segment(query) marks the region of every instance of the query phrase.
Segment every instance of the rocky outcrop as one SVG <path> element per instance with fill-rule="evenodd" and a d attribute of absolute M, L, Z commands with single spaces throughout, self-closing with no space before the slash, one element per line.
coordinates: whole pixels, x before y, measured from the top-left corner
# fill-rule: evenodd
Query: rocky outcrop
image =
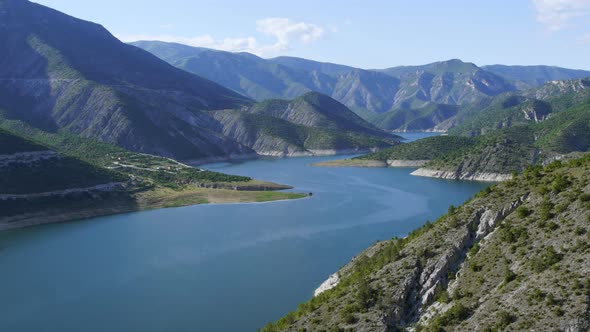
<path fill-rule="evenodd" d="M 495 182 L 499 182 L 506 181 L 512 179 L 512 175 L 507 174 L 491 173 L 480 172 L 470 173 L 458 173 L 451 171 L 436 170 L 424 168 L 421 168 L 411 173 L 411 175 L 417 176 L 437 178 L 455 180 L 470 180 L 474 181 Z"/>
<path fill-rule="evenodd" d="M 339 277 L 338 273 L 334 273 L 336 274 L 333 274 L 317 288 L 314 292 L 314 296 L 317 296 L 324 292 L 333 288 L 336 287 L 339 282 Z"/>

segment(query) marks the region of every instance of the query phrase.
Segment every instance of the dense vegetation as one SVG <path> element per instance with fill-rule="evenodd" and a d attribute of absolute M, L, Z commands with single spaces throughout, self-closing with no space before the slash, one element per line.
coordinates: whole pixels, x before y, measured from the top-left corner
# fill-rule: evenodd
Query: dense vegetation
<path fill-rule="evenodd" d="M 86 187 L 115 182 L 124 182 L 128 180 L 127 176 L 81 160 L 77 158 L 56 155 L 30 161 L 12 160 L 7 163 L 0 163 L 0 194 L 22 194 L 39 193 L 62 190 L 73 188 Z M 10 155 L 21 152 L 40 151 L 50 151 L 50 148 L 18 136 L 4 130 L 0 129 L 0 146 L 3 155 Z"/>
<path fill-rule="evenodd" d="M 189 167 L 167 158 L 130 152 L 120 148 L 91 139 L 84 138 L 65 132 L 53 133 L 45 132 L 27 125 L 20 121 L 0 121 L 0 128 L 2 127 L 25 136 L 64 155 L 69 156 L 71 160 L 76 159 L 82 160 L 96 168 L 116 168 L 116 172 L 109 172 L 112 174 L 116 173 L 131 174 L 150 180 L 154 180 L 159 184 L 173 187 L 185 184 L 204 182 L 246 182 L 252 180 L 251 178 L 201 170 L 197 168 Z M 141 170 L 138 168 L 148 168 L 152 171 Z M 133 167 L 121 167 L 120 164 Z"/>
<path fill-rule="evenodd" d="M 0 129 L 0 155 L 11 155 L 15 153 L 28 152 L 37 151 L 41 151 L 48 150 L 44 147 L 30 141 L 17 136 L 13 135 L 8 132 L 4 130 Z"/>
<path fill-rule="evenodd" d="M 462 148 L 450 152 L 442 155 L 428 163 L 425 167 L 431 169 L 443 170 L 467 173 L 489 173 L 510 174 L 514 172 L 520 172 L 529 165 L 537 163 L 540 159 L 538 154 L 538 150 L 533 145 L 535 137 L 534 132 L 530 128 L 524 127 L 515 127 L 507 129 L 496 131 L 489 134 L 476 137 L 471 139 L 472 144 L 467 144 Z"/>
<path fill-rule="evenodd" d="M 435 136 L 408 143 L 402 144 L 373 153 L 354 158 L 354 159 L 373 160 L 431 160 L 456 151 L 460 151 L 475 144 L 475 140 L 467 137 L 451 136 Z"/>
<path fill-rule="evenodd" d="M 89 164 L 78 159 L 67 157 L 55 158 L 36 162 L 25 165 L 21 164 L 14 164 L 8 167 L 3 167 L 0 172 L 0 194 L 24 194 L 39 193 L 77 188 L 89 187 L 114 182 L 124 182 L 128 180 L 128 176 Z"/>

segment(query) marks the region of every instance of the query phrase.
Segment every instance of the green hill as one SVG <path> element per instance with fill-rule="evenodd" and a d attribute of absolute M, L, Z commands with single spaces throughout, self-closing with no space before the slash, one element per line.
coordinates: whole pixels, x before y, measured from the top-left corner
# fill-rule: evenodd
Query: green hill
<path fill-rule="evenodd" d="M 589 184 L 590 156 L 564 164 L 556 161 L 545 168 L 533 167 L 513 180 L 488 188 L 458 208 L 450 207 L 449 213 L 401 238 L 379 242 L 362 252 L 336 273 L 338 280 L 336 286 L 316 296 L 279 320 L 264 327 L 260 331 L 399 331 L 411 328 L 416 331 L 459 331 L 586 330 L 590 325 L 587 300 L 590 293 L 588 231 L 590 188 Z"/>
<path fill-rule="evenodd" d="M 379 160 L 383 161 L 392 160 L 431 160 L 436 159 L 453 152 L 457 151 L 461 151 L 471 146 L 476 144 L 475 140 L 470 138 L 457 136 L 435 136 L 418 140 L 413 142 L 402 144 L 373 153 L 354 158 L 361 160 Z"/>
<path fill-rule="evenodd" d="M 254 180 L 248 177 L 231 175 L 194 168 L 170 159 L 132 152 L 94 140 L 84 138 L 64 132 L 58 133 L 45 132 L 18 121 L 3 121 L 0 130 L 0 230 L 88 218 L 96 216 L 149 209 L 215 202 L 248 202 L 300 198 L 306 195 L 276 191 L 292 187 Z"/>
<path fill-rule="evenodd" d="M 96 166 L 76 158 L 58 154 L 49 148 L 0 129 L 0 163 L 2 171 L 0 173 L 0 194 L 17 194 L 15 195 L 42 193 L 80 187 L 90 187 L 102 184 L 127 181 L 127 177 L 119 173 Z"/>
<path fill-rule="evenodd" d="M 312 127 L 317 127 L 329 129 L 336 129 L 361 132 L 373 135 L 387 137 L 392 137 L 364 120 L 342 104 L 327 96 L 316 92 L 309 92 L 297 98 L 290 101 L 284 100 L 268 100 L 255 104 L 247 110 L 249 113 L 267 115 L 286 120 L 296 124 Z"/>

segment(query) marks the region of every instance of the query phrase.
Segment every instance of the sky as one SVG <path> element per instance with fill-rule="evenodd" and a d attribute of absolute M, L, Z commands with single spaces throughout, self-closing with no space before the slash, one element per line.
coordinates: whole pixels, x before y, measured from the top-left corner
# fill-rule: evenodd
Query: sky
<path fill-rule="evenodd" d="M 286 55 L 342 64 L 369 69 L 384 68 L 402 65 L 415 65 L 456 58 L 481 65 L 499 64 L 518 65 L 555 65 L 564 67 L 590 70 L 590 0 L 386 0 L 342 0 L 338 1 L 316 0 L 248 0 L 86 0 L 82 1 L 62 0 L 33 0 L 40 3 L 79 18 L 102 24 L 114 35 L 125 42 L 141 40 L 159 40 L 237 52 L 246 51 L 267 58 Z"/>

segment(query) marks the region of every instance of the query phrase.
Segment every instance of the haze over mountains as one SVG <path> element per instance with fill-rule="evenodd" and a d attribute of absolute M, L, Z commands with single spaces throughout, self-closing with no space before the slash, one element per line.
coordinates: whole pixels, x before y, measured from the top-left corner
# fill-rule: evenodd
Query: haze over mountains
<path fill-rule="evenodd" d="M 546 66 L 507 66 L 497 65 L 481 67 L 455 59 L 421 66 L 402 66 L 379 70 L 367 70 L 341 65 L 290 57 L 280 57 L 272 59 L 264 59 L 248 53 L 233 53 L 155 41 L 140 41 L 132 44 L 148 51 L 180 68 L 213 80 L 255 100 L 271 98 L 293 98 L 307 91 L 316 91 L 326 94 L 339 101 L 366 119 L 384 129 L 391 130 L 432 130 L 439 123 L 455 115 L 459 111 L 455 106 L 477 102 L 485 98 L 538 86 L 548 81 L 589 77 L 590 71 L 576 70 Z"/>

